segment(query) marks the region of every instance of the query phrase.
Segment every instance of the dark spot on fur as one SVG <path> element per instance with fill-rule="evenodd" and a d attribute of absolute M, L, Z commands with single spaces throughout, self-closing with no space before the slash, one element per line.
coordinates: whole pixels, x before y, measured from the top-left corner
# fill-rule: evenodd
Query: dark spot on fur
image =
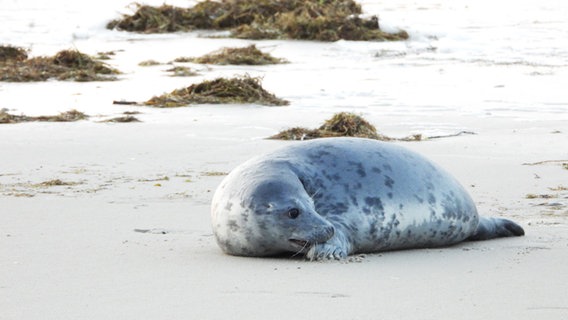
<path fill-rule="evenodd" d="M 352 196 L 351 194 L 350 199 L 354 206 L 358 207 L 359 206 L 358 203 L 357 199 L 353 194 Z"/>
<path fill-rule="evenodd" d="M 381 198 L 377 197 L 366 197 L 364 200 L 366 205 L 367 206 L 363 208 L 363 212 L 368 215 L 371 214 L 377 216 L 383 216 L 384 214 L 384 207 Z"/>
<path fill-rule="evenodd" d="M 392 189 L 395 182 L 391 177 L 387 176 L 385 176 L 385 180 L 384 182 L 385 186 L 391 189 Z"/>
<path fill-rule="evenodd" d="M 364 169 L 364 168 L 360 162 L 357 169 L 357 171 L 358 175 L 362 178 L 366 177 L 366 173 Z"/>
<path fill-rule="evenodd" d="M 378 207 L 382 208 L 383 207 L 381 199 L 378 197 L 366 197 L 365 200 L 365 202 L 368 206 L 373 207 Z"/>
<path fill-rule="evenodd" d="M 313 160 L 324 160 L 321 158 L 325 158 L 325 157 L 330 155 L 330 152 L 324 150 L 319 149 L 315 152 L 313 153 L 310 153 L 309 157 Z"/>
<path fill-rule="evenodd" d="M 348 160 L 348 164 L 352 166 L 356 167 L 356 173 L 360 176 L 358 177 L 364 178 L 366 177 L 366 173 L 363 165 L 361 162 L 349 161 Z"/>
<path fill-rule="evenodd" d="M 434 195 L 435 194 L 430 193 L 428 196 L 428 203 L 431 205 L 435 205 L 436 203 L 436 199 Z"/>
<path fill-rule="evenodd" d="M 227 224 L 228 224 L 228 226 L 232 232 L 236 232 L 240 229 L 236 221 L 234 220 L 229 220 Z"/>
<path fill-rule="evenodd" d="M 369 231 L 371 237 L 376 239 L 378 235 L 378 232 L 379 230 L 377 221 L 376 220 L 371 223 Z"/>

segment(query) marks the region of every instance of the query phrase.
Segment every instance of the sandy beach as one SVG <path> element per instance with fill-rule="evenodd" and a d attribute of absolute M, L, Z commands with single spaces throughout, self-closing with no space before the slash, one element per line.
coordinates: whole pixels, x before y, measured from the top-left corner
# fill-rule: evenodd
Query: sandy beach
<path fill-rule="evenodd" d="M 426 8 L 386 5 L 385 19 L 411 31 L 411 39 L 401 43 L 258 41 L 203 38 L 201 33 L 142 36 L 106 31 L 72 43 L 83 52 L 117 51 L 108 63 L 124 72 L 119 81 L 84 83 L 50 81 L 35 83 L 0 83 L 0 106 L 15 114 L 42 115 L 77 109 L 92 116 L 87 120 L 70 123 L 42 123 L 0 124 L 0 319 L 493 319 L 565 319 L 568 315 L 568 208 L 568 102 L 564 87 L 568 80 L 568 52 L 559 50 L 552 60 L 540 61 L 527 48 L 518 62 L 513 54 L 467 59 L 464 47 L 451 45 L 459 33 L 480 40 L 457 25 L 453 34 L 435 34 L 436 24 L 427 25 L 427 13 L 451 15 L 453 8 L 438 8 L 433 0 Z M 394 142 L 425 155 L 452 173 L 470 191 L 481 215 L 506 217 L 521 223 L 527 236 L 463 244 L 446 248 L 413 250 L 362 255 L 343 261 L 311 262 L 296 258 L 247 258 L 224 255 L 214 240 L 210 224 L 210 203 L 214 190 L 226 174 L 247 158 L 296 142 L 265 139 L 292 126 L 315 127 L 340 110 L 361 114 L 384 134 L 398 138 L 414 134 L 446 137 L 417 142 Z M 140 101 L 206 79 L 245 73 L 262 78 L 264 88 L 291 102 L 290 106 L 272 107 L 253 105 L 200 105 L 173 109 L 112 105 L 117 100 Z M 139 67 L 138 62 L 148 59 L 168 62 L 179 56 L 200 55 L 226 46 L 244 46 L 251 43 L 291 62 L 285 65 L 257 67 L 192 65 L 201 75 L 188 78 L 170 77 L 163 71 L 169 66 Z M 100 123 L 126 111 L 138 111 L 139 123 Z M 71 45 L 45 42 L 34 46 L 32 52 L 52 54 Z M 493 32 L 496 28 L 475 11 L 480 24 Z M 380 3 L 369 1 L 369 9 L 381 8 Z M 412 18 L 402 19 L 406 9 Z M 451 136 L 462 131 L 475 133 Z M 426 31 L 418 31 L 422 22 Z"/>

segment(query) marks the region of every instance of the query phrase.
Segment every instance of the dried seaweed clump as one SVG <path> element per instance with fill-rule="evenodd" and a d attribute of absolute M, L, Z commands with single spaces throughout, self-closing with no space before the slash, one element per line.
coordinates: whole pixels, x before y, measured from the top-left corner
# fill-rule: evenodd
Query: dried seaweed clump
<path fill-rule="evenodd" d="M 341 136 L 357 137 L 378 138 L 378 134 L 376 128 L 362 117 L 353 113 L 342 112 L 334 115 L 330 119 L 326 120 L 319 130 Z"/>
<path fill-rule="evenodd" d="M 308 140 L 325 137 L 321 131 L 317 129 L 310 129 L 302 127 L 295 127 L 282 131 L 275 135 L 268 138 L 268 139 L 283 140 Z"/>
<path fill-rule="evenodd" d="M 132 15 L 125 15 L 120 19 L 110 21 L 107 25 L 107 29 L 115 29 L 129 31 L 149 33 L 161 33 L 183 31 L 188 31 L 195 28 L 200 29 L 213 29 L 211 24 L 212 14 L 216 14 L 217 9 L 222 4 L 211 1 L 205 1 L 196 5 L 190 9 L 176 7 L 164 4 L 159 7 L 154 7 L 147 5 L 135 4 L 136 8 L 136 12 Z"/>
<path fill-rule="evenodd" d="M 151 59 L 150 60 L 146 60 L 139 63 L 138 65 L 144 67 L 154 66 L 161 65 L 162 63 L 158 61 Z"/>
<path fill-rule="evenodd" d="M 16 47 L 8 45 L 4 45 L 0 46 L 0 63 L 4 63 L 8 61 L 23 61 L 27 59 L 28 57 L 28 52 L 25 48 Z"/>
<path fill-rule="evenodd" d="M 36 184 L 32 185 L 34 187 L 44 187 L 63 186 L 73 186 L 78 184 L 80 183 L 75 182 L 71 182 L 63 181 L 59 179 L 55 179 L 46 181 Z"/>
<path fill-rule="evenodd" d="M 106 28 L 113 29 L 151 33 L 185 31 L 200 29 L 231 30 L 232 37 L 252 39 L 296 39 L 330 41 L 335 41 L 340 39 L 351 40 L 402 40 L 408 38 L 408 34 L 404 31 L 392 34 L 380 30 L 378 18 L 374 16 L 368 19 L 361 18 L 361 6 L 352 0 L 223 0 L 219 2 L 205 0 L 190 8 L 181 8 L 165 5 L 154 7 L 137 4 L 137 11 L 131 16 L 126 15 L 121 19 L 110 21 Z"/>
<path fill-rule="evenodd" d="M 82 120 L 89 118 L 87 115 L 79 111 L 73 109 L 69 111 L 58 114 L 60 115 L 48 116 L 39 116 L 35 117 L 22 115 L 15 115 L 7 113 L 5 110 L 0 110 L 0 124 L 14 123 L 29 122 L 70 122 Z"/>
<path fill-rule="evenodd" d="M 360 5 L 351 0 L 323 0 L 311 0 L 305 1 L 295 0 L 279 1 L 290 10 L 280 11 L 272 16 L 259 19 L 248 25 L 242 25 L 232 30 L 232 36 L 238 38 L 250 38 L 255 39 L 278 38 L 325 41 L 349 40 L 370 41 L 391 41 L 408 39 L 408 33 L 404 31 L 389 33 L 381 31 L 377 15 L 367 19 L 359 17 L 362 12 Z"/>
<path fill-rule="evenodd" d="M 58 52 L 54 57 L 41 57 L 27 58 L 27 52 L 21 48 L 16 58 L 0 59 L 0 81 L 22 82 L 39 81 L 44 81 L 49 79 L 83 81 L 100 81 L 117 80 L 112 75 L 119 74 L 120 72 L 97 60 L 76 50 L 65 50 Z M 0 55 L 14 51 L 13 49 L 4 49 L 14 47 L 0 47 Z"/>
<path fill-rule="evenodd" d="M 168 94 L 152 98 L 143 104 L 156 107 L 179 107 L 191 104 L 239 104 L 252 103 L 273 106 L 280 106 L 289 104 L 289 102 L 279 98 L 263 89 L 260 82 L 260 79 L 246 76 L 226 79 L 227 78 L 218 78 L 214 80 L 202 82 L 198 84 L 194 84 L 188 87 L 175 90 Z"/>
<path fill-rule="evenodd" d="M 263 53 L 261 50 L 257 49 L 255 45 L 249 45 L 251 46 L 239 48 L 223 48 L 220 50 L 200 57 L 187 59 L 180 58 L 180 61 L 186 61 L 203 64 L 230 65 L 257 65 L 278 64 L 287 62 L 284 59 L 276 58 L 267 53 Z"/>
<path fill-rule="evenodd" d="M 198 75 L 198 73 L 190 68 L 182 66 L 175 66 L 171 68 L 166 70 L 166 72 L 171 72 L 170 76 L 177 77 L 189 77 Z"/>
<path fill-rule="evenodd" d="M 390 138 L 379 134 L 374 126 L 360 116 L 353 113 L 346 112 L 342 112 L 334 115 L 323 123 L 318 129 L 310 129 L 297 127 L 283 131 L 269 138 L 271 139 L 294 140 L 305 140 L 328 137 L 357 137 L 374 139 L 386 141 L 393 140 Z"/>
<path fill-rule="evenodd" d="M 126 115 L 124 116 L 116 117 L 102 121 L 99 122 L 108 123 L 124 123 L 137 122 L 141 122 L 139 119 L 131 115 Z"/>

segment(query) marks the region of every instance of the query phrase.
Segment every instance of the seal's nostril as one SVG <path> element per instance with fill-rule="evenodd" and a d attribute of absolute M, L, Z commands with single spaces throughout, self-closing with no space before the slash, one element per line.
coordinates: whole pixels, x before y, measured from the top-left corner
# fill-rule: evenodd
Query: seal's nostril
<path fill-rule="evenodd" d="M 322 230 L 322 237 L 325 238 L 324 242 L 327 241 L 333 237 L 335 232 L 335 228 L 332 226 L 326 226 L 320 230 Z"/>
<path fill-rule="evenodd" d="M 333 226 L 329 226 L 328 228 L 328 232 L 330 235 L 331 238 L 333 236 L 335 232 L 335 228 Z"/>

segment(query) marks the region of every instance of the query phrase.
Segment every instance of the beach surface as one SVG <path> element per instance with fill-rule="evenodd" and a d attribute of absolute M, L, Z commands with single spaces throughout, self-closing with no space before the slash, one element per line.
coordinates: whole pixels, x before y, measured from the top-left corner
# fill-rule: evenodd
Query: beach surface
<path fill-rule="evenodd" d="M 124 4 L 110 3 L 95 12 L 60 0 L 53 5 L 68 9 L 49 26 L 36 11 L 42 2 L 11 1 L 3 14 L 8 26 L 5 41 L 31 48 L 31 54 L 50 54 L 73 47 L 87 53 L 116 51 L 108 63 L 124 72 L 119 81 L 83 83 L 70 82 L 0 83 L 0 106 L 15 114 L 50 115 L 74 109 L 90 114 L 89 120 L 69 123 L 0 123 L 0 319 L 498 319 L 567 319 L 568 313 L 568 210 L 568 99 L 564 91 L 568 78 L 567 24 L 568 5 L 558 1 L 525 1 L 506 16 L 484 14 L 491 1 L 429 2 L 418 5 L 411 1 L 387 2 L 363 1 L 365 12 L 380 12 L 386 28 L 408 30 L 412 38 L 398 43 L 265 41 L 206 38 L 204 31 L 151 36 L 104 30 L 104 23 L 124 10 Z M 481 215 L 506 217 L 521 224 L 527 234 L 523 237 L 464 243 L 446 248 L 410 250 L 356 256 L 344 261 L 309 262 L 298 258 L 247 258 L 224 255 L 215 242 L 210 225 L 210 202 L 216 187 L 229 171 L 252 156 L 301 141 L 278 141 L 265 138 L 296 125 L 313 128 L 341 110 L 360 114 L 387 136 L 402 137 L 418 134 L 431 138 L 418 142 L 394 142 L 425 155 L 452 173 L 471 194 Z M 112 101 L 141 101 L 203 80 L 245 74 L 261 77 L 264 88 L 291 102 L 289 106 L 271 107 L 255 105 L 200 105 L 171 109 L 116 105 Z M 172 65 L 142 67 L 137 64 L 149 58 L 166 63 L 180 56 L 197 56 L 225 47 L 254 44 L 260 49 L 291 62 L 287 64 L 261 67 L 188 65 L 199 71 L 196 77 L 171 77 L 164 71 Z M 127 111 L 136 111 L 137 123 L 102 123 Z M 86 27 L 77 16 L 84 15 Z"/>

